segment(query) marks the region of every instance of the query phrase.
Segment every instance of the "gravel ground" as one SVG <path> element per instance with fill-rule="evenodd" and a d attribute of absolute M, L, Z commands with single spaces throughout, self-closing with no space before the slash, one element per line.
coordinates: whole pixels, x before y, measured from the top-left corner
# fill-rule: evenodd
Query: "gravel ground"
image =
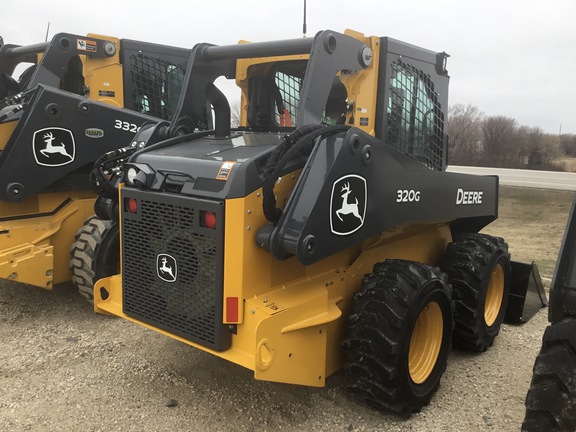
<path fill-rule="evenodd" d="M 519 431 L 524 414 L 524 400 L 531 377 L 531 371 L 547 321 L 547 311 L 543 308 L 529 323 L 519 326 L 504 325 L 493 347 L 482 355 L 453 350 L 439 390 L 428 407 L 406 419 L 379 413 L 347 399 L 341 374 L 330 377 L 325 388 L 319 389 L 255 381 L 252 372 L 124 320 L 95 314 L 72 286 L 57 287 L 51 292 L 32 287 L 0 282 L 0 431 L 252 431 L 256 430 L 325 431 Z"/>

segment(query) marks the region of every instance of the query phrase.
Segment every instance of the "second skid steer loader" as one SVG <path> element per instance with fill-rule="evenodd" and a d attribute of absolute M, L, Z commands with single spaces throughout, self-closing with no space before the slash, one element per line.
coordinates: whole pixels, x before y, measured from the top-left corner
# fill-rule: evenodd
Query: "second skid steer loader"
<path fill-rule="evenodd" d="M 4 44 L 0 49 L 0 278 L 50 289 L 56 284 L 74 279 L 83 295 L 91 300 L 93 283 L 97 278 L 114 273 L 118 268 L 118 252 L 108 261 L 97 261 L 100 244 L 109 234 L 116 239 L 108 252 L 118 249 L 117 228 L 110 223 L 92 217 L 95 194 L 88 183 L 88 174 L 95 160 L 104 153 L 126 145 L 145 122 L 158 122 L 171 117 L 176 108 L 190 52 L 186 49 L 91 34 L 87 36 L 59 33 L 49 42 L 26 46 Z M 71 247 L 75 254 L 69 269 Z"/>

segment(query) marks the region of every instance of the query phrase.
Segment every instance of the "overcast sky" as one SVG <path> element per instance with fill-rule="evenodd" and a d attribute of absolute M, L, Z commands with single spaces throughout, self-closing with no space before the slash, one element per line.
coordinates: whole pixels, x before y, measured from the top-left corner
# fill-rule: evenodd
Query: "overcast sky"
<path fill-rule="evenodd" d="M 350 28 L 372 36 L 388 36 L 436 51 L 444 51 L 451 55 L 447 66 L 451 77 L 449 101 L 451 105 L 458 103 L 475 105 L 487 115 L 501 115 L 514 118 L 522 125 L 541 128 L 548 133 L 576 133 L 576 0 L 434 0 L 381 0 L 348 1 L 340 0 L 307 0 L 307 36 L 312 37 L 317 31 L 328 29 L 339 31 Z M 23 2 L 3 1 L 0 16 L 0 33 L 6 43 L 25 45 L 44 41 L 47 26 L 50 21 L 50 37 L 59 32 L 82 34 L 94 33 L 190 48 L 197 43 L 233 44 L 240 40 L 260 41 L 302 37 L 303 0 L 209 0 L 201 1 L 100 0 L 89 2 L 61 0 L 28 0 Z"/>

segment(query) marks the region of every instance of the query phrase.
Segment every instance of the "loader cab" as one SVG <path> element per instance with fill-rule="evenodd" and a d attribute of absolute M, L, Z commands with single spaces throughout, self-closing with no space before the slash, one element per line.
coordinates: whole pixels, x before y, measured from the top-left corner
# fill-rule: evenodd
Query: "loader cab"
<path fill-rule="evenodd" d="M 163 47 L 162 51 L 153 49 L 154 45 L 128 40 L 122 40 L 120 57 L 123 73 L 124 107 L 158 118 L 165 120 L 171 119 L 177 107 L 183 83 L 189 54 L 189 50 L 167 47 Z"/>
<path fill-rule="evenodd" d="M 294 128 L 296 124 L 297 108 L 300 97 L 300 88 L 307 64 L 307 60 L 294 60 L 290 61 L 259 64 L 248 67 L 246 73 L 249 77 L 248 81 L 247 114 L 246 125 L 255 130 L 281 130 L 281 128 Z"/>
<path fill-rule="evenodd" d="M 377 136 L 385 140 L 390 146 L 420 162 L 427 167 L 434 170 L 445 170 L 447 162 L 447 143 L 446 124 L 447 120 L 449 75 L 446 69 L 447 54 L 433 52 L 390 38 L 381 38 L 381 63 L 382 77 L 379 83 L 378 100 L 378 113 L 376 123 Z"/>
<path fill-rule="evenodd" d="M 410 156 L 432 170 L 443 170 L 446 166 L 446 116 L 448 105 L 448 74 L 446 68 L 447 54 L 435 53 L 389 38 L 384 37 L 376 41 L 363 40 L 372 48 L 380 51 L 373 61 L 378 63 L 358 71 L 342 70 L 334 71 L 334 77 L 326 75 L 326 81 L 333 80 L 322 113 L 321 123 L 329 125 L 342 124 L 359 127 L 401 152 Z M 309 61 L 301 61 L 267 69 L 267 78 L 252 79 L 248 101 L 248 125 L 273 129 L 274 127 L 297 126 L 297 114 L 304 79 Z M 262 124 L 262 119 L 273 118 L 257 111 L 266 106 L 269 112 L 276 108 L 274 121 L 267 121 Z M 318 96 L 312 87 L 305 97 L 317 100 Z M 281 114 L 286 108 L 291 124 L 286 123 Z M 371 82 L 372 95 L 367 89 L 366 82 Z M 267 104 L 260 101 L 267 96 L 269 100 Z M 260 90 L 266 85 L 270 91 Z M 357 82 L 363 82 L 362 87 L 358 86 Z M 376 101 L 371 97 L 377 95 Z"/>
<path fill-rule="evenodd" d="M 267 57 L 236 58 L 232 55 L 222 59 L 213 60 L 206 53 L 207 49 L 219 47 L 201 43 L 193 49 L 179 104 L 170 124 L 168 136 L 180 136 L 206 128 L 213 117 L 215 121 L 215 137 L 227 137 L 230 133 L 230 102 L 235 103 L 239 99 L 238 125 L 240 130 L 256 132 L 275 132 L 294 129 L 301 82 L 305 73 L 308 55 L 294 55 Z M 239 47 L 247 47 L 251 44 L 244 44 Z M 212 116 L 207 116 L 207 112 L 212 111 Z"/>
<path fill-rule="evenodd" d="M 114 106 L 131 110 L 166 120 L 171 118 L 177 105 L 184 76 L 189 53 L 188 49 L 163 46 L 149 43 L 92 34 L 81 36 L 63 33 L 54 36 L 50 42 L 26 46 L 6 45 L 0 47 L 0 98 L 12 96 L 41 85 L 48 86 Z"/>
<path fill-rule="evenodd" d="M 202 112 L 207 102 L 207 86 L 213 84 L 218 77 L 234 78 L 241 91 L 240 110 L 240 127 L 245 130 L 259 132 L 276 132 L 294 129 L 298 126 L 309 124 L 347 124 L 357 126 L 375 136 L 375 121 L 378 62 L 371 60 L 379 58 L 378 38 L 368 38 L 356 32 L 349 32 L 354 38 L 343 38 L 335 33 L 329 32 L 323 36 L 327 39 L 327 49 L 317 45 L 312 52 L 313 38 L 297 41 L 291 46 L 277 48 L 273 51 L 269 46 L 242 42 L 236 46 L 217 46 L 202 44 L 195 47 L 192 53 L 182 98 L 171 125 L 169 136 L 192 132 L 201 120 Z M 357 116 L 354 110 L 371 114 Z M 371 81 L 371 86 L 365 86 L 362 81 Z"/>
<path fill-rule="evenodd" d="M 259 65 L 250 66 L 246 72 L 249 77 L 248 84 L 247 111 L 246 125 L 254 130 L 277 131 L 292 130 L 298 126 L 297 118 L 302 86 L 309 60 L 305 60 L 291 60 L 266 64 L 264 68 Z M 346 89 L 338 77 L 334 76 L 332 87 L 322 114 L 321 123 L 328 125 L 340 124 L 344 123 L 347 109 L 347 93 Z"/>
<path fill-rule="evenodd" d="M 362 67 L 346 58 L 350 51 L 349 46 L 333 53 L 319 52 L 297 56 L 258 58 L 239 58 L 235 66 L 236 82 L 241 90 L 240 125 L 248 130 L 259 131 L 288 131 L 304 124 L 319 123 L 329 125 L 342 124 L 358 127 L 433 170 L 444 170 L 447 163 L 446 115 L 448 107 L 448 76 L 445 53 L 436 53 L 389 38 L 367 38 L 353 31 L 345 32 L 370 48 L 373 57 Z M 328 68 L 325 57 L 333 57 Z M 235 69 L 231 65 L 228 77 Z"/>

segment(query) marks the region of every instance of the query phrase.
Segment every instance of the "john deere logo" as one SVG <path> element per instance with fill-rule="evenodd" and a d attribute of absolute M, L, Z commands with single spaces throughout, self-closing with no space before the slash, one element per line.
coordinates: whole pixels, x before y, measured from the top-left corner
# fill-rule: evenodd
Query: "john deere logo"
<path fill-rule="evenodd" d="M 89 128 L 85 130 L 85 134 L 87 137 L 94 138 L 101 138 L 104 136 L 104 132 L 102 129 L 94 128 Z"/>
<path fill-rule="evenodd" d="M 36 162 L 40 165 L 53 167 L 66 165 L 74 161 L 75 155 L 75 144 L 74 137 L 71 131 L 63 128 L 52 127 L 39 130 L 34 133 L 33 138 L 33 151 Z"/>
<path fill-rule="evenodd" d="M 345 236 L 354 233 L 363 226 L 366 212 L 367 192 L 366 179 L 357 175 L 351 174 L 340 178 L 334 182 L 332 190 L 330 209 L 330 218 L 331 230 L 333 234 Z"/>
<path fill-rule="evenodd" d="M 157 259 L 157 274 L 159 278 L 167 282 L 171 283 L 176 281 L 177 277 L 177 266 L 176 259 L 170 255 L 166 254 L 158 254 Z"/>

